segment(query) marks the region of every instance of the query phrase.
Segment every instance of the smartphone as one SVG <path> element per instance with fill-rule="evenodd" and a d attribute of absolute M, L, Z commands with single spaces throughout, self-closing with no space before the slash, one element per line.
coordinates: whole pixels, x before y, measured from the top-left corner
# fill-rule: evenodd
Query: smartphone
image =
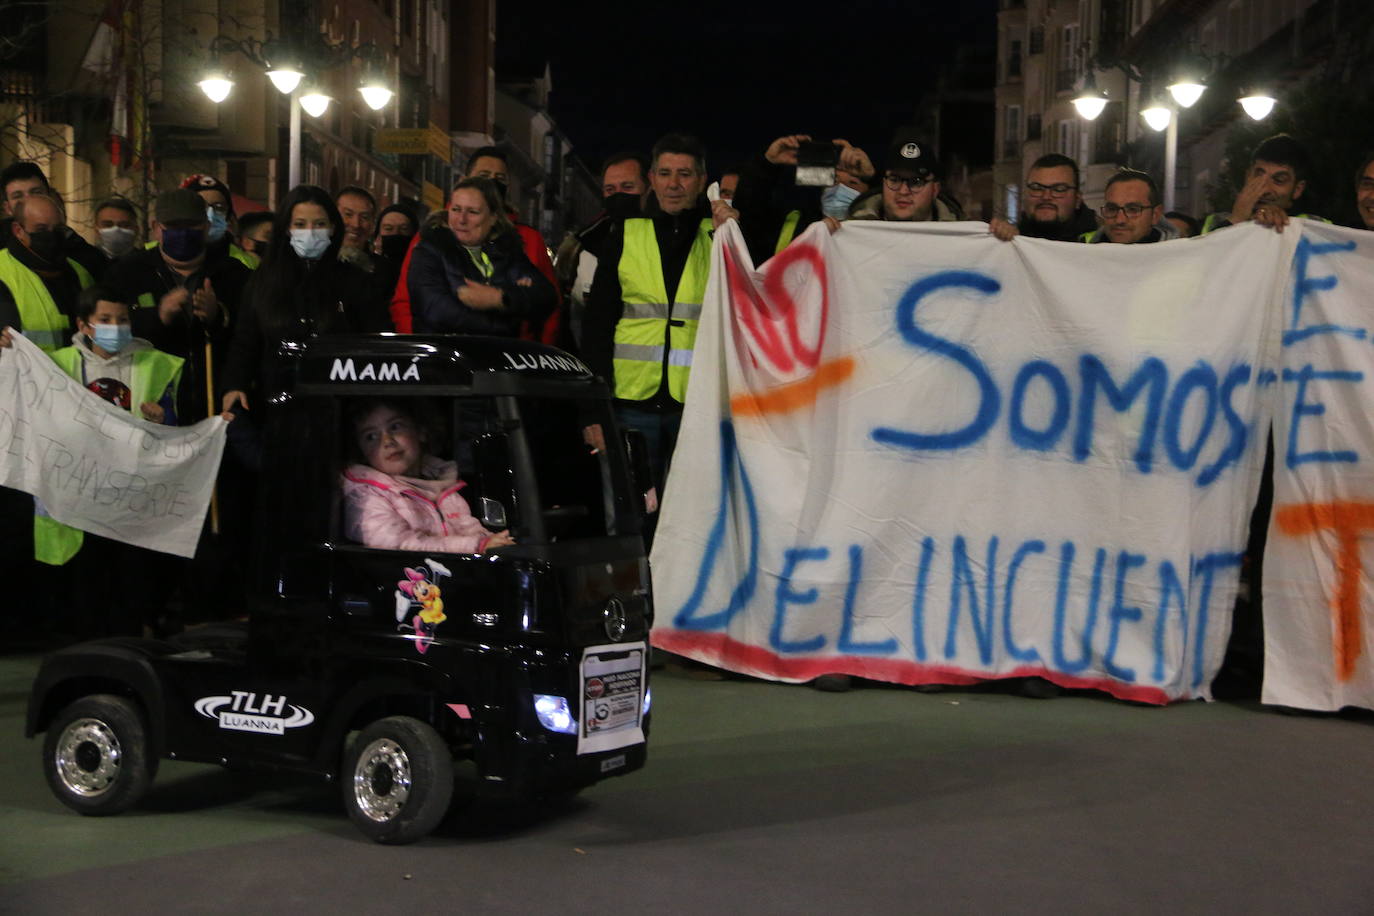
<path fill-rule="evenodd" d="M 832 185 L 835 180 L 835 170 L 839 157 L 839 147 L 828 141 L 817 142 L 807 141 L 801 143 L 798 148 L 795 184 L 799 186 L 813 186 L 822 187 Z"/>

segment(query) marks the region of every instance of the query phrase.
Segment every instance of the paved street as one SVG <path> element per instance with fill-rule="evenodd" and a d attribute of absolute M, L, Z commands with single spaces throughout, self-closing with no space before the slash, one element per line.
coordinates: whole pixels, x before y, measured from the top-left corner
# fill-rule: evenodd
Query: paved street
<path fill-rule="evenodd" d="M 876 687 L 839 695 L 755 681 L 697 682 L 662 673 L 654 681 L 656 719 L 649 764 L 643 771 L 600 785 L 554 816 L 517 808 L 472 807 L 415 847 L 388 848 L 368 844 L 345 819 L 334 788 L 284 779 L 250 780 L 211 767 L 166 761 L 142 806 L 114 819 L 79 818 L 50 796 L 38 768 L 39 743 L 21 739 L 24 703 L 37 655 L 8 655 L 0 664 L 0 913 L 215 913 L 420 912 L 600 913 L 628 910 L 668 912 L 1074 913 L 1369 912 L 1373 907 L 1374 718 L 1290 716 L 1246 705 L 1193 703 L 1159 710 L 1081 695 L 1042 702 L 994 692 L 923 693 Z"/>

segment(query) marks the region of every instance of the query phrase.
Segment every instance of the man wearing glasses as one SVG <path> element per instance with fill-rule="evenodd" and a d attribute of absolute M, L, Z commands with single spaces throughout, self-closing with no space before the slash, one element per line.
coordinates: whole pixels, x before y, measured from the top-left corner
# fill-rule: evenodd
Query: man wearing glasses
<path fill-rule="evenodd" d="M 963 218 L 956 205 L 940 196 L 942 169 L 933 152 L 922 142 L 912 138 L 898 139 L 888 150 L 882 174 L 880 193 L 871 192 L 855 201 L 850 210 L 850 219 L 876 219 L 892 221 L 956 221 Z"/>
<path fill-rule="evenodd" d="M 1034 161 L 1027 175 L 1022 202 L 1022 212 L 1017 224 L 995 216 L 990 222 L 991 231 L 999 240 L 1008 241 L 1018 235 L 1061 241 L 1077 241 L 1097 229 L 1097 218 L 1082 202 L 1078 165 L 1072 158 L 1058 154 L 1047 154 Z"/>
<path fill-rule="evenodd" d="M 1105 202 L 1100 211 L 1103 222 L 1102 227 L 1083 238 L 1088 243 L 1110 242 L 1123 244 L 1151 243 L 1180 237 L 1173 224 L 1163 218 L 1163 209 L 1157 184 L 1147 173 L 1123 167 L 1109 179 L 1104 192 Z"/>

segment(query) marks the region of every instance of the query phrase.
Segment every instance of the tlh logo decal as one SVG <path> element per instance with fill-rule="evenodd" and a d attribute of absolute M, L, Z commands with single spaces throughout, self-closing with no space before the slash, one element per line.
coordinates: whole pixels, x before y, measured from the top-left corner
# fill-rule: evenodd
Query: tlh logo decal
<path fill-rule="evenodd" d="M 218 720 L 220 728 L 267 734 L 282 735 L 286 729 L 306 726 L 314 722 L 314 714 L 305 708 L 287 703 L 286 695 L 262 694 L 260 700 L 256 693 L 234 690 L 227 696 L 211 696 L 198 699 L 193 706 L 204 717 Z"/>

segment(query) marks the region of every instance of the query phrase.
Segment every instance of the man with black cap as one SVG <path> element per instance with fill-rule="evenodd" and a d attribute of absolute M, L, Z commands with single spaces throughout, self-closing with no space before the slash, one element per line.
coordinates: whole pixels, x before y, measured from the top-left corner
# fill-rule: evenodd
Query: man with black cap
<path fill-rule="evenodd" d="M 881 173 L 880 189 L 859 197 L 851 206 L 848 218 L 858 220 L 917 221 L 957 221 L 963 217 L 956 203 L 941 196 L 942 168 L 933 151 L 922 140 L 904 136 L 895 141 L 887 150 Z"/>
<path fill-rule="evenodd" d="M 134 335 L 148 340 L 158 349 L 187 360 L 183 373 L 188 391 L 197 393 L 181 410 L 184 423 L 205 418 L 213 408 L 198 395 L 206 390 L 207 346 L 215 358 L 227 343 L 231 324 L 252 271 L 229 254 L 225 246 L 212 247 L 207 244 L 208 223 L 206 202 L 195 191 L 185 188 L 162 192 L 155 201 L 153 232 L 157 247 L 134 253 L 112 264 L 105 282 L 125 301 L 138 304 L 131 315 Z"/>
<path fill-rule="evenodd" d="M 259 264 L 259 259 L 239 246 L 235 240 L 236 219 L 231 192 L 225 184 L 213 176 L 195 173 L 183 180 L 181 187 L 195 191 L 205 203 L 208 228 L 206 239 L 208 248 L 216 251 L 221 250 L 250 269 L 255 269 Z"/>

